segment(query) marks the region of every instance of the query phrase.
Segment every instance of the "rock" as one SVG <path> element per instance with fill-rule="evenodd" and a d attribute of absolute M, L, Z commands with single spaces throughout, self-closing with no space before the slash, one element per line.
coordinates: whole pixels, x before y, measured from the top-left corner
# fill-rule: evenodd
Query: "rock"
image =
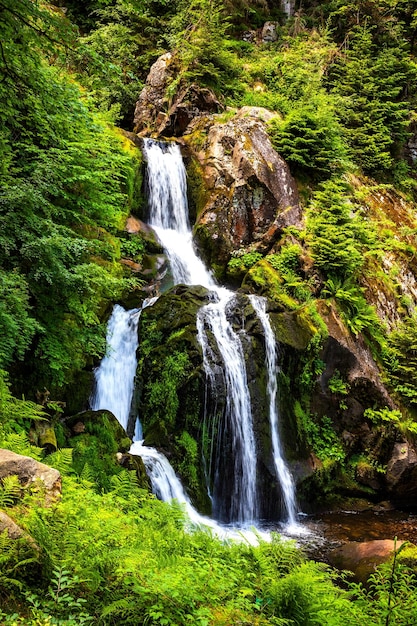
<path fill-rule="evenodd" d="M 311 411 L 319 415 L 326 415 L 335 419 L 340 433 L 345 430 L 349 435 L 348 448 L 353 450 L 355 446 L 359 445 L 361 451 L 367 447 L 373 449 L 375 444 L 372 440 L 376 432 L 369 430 L 364 422 L 363 415 L 364 410 L 369 407 L 385 407 L 394 408 L 395 406 L 381 380 L 380 373 L 369 349 L 360 335 L 353 337 L 346 329 L 339 318 L 333 306 L 323 301 L 318 304 L 319 312 L 328 329 L 328 336 L 324 342 L 320 359 L 325 363 L 325 368 L 316 387 L 316 391 L 312 399 Z M 341 397 L 329 390 L 329 382 L 336 372 L 346 384 L 348 392 L 343 398 L 347 405 L 347 409 L 340 409 L 340 403 Z"/>
<path fill-rule="evenodd" d="M 406 442 L 401 442 L 394 445 L 391 457 L 387 465 L 386 480 L 390 497 L 396 504 L 409 508 L 414 504 L 417 497 L 417 454 L 412 445 Z"/>
<path fill-rule="evenodd" d="M 59 471 L 35 460 L 29 457 L 23 456 L 4 449 L 0 449 L 0 481 L 7 476 L 16 475 L 21 485 L 26 488 L 34 487 L 39 481 L 46 492 L 46 501 L 50 502 L 60 497 L 61 493 L 61 476 Z"/>
<path fill-rule="evenodd" d="M 143 461 L 141 457 L 127 453 L 118 453 L 117 456 L 119 464 L 125 469 L 131 471 L 135 471 L 138 481 L 138 485 L 142 488 L 151 491 L 151 487 L 149 479 L 147 475 L 145 466 Z"/>
<path fill-rule="evenodd" d="M 128 268 L 131 272 L 136 273 L 136 274 L 141 272 L 142 270 L 142 265 L 136 262 L 131 259 L 123 258 L 121 258 L 120 261 L 121 264 Z"/>
<path fill-rule="evenodd" d="M 365 583 L 368 578 L 375 570 L 377 566 L 391 559 L 395 549 L 398 549 L 402 545 L 403 541 L 397 541 L 387 540 L 376 540 L 365 542 L 348 542 L 332 551 L 328 555 L 331 565 L 341 570 L 347 570 L 353 572 L 355 579 L 359 582 Z"/>
<path fill-rule="evenodd" d="M 213 119 L 201 119 L 190 125 L 183 139 L 198 161 L 201 178 L 200 184 L 206 190 L 205 194 L 197 194 L 196 202 L 204 202 L 198 209 L 198 218 L 196 226 L 196 239 L 211 266 L 225 266 L 229 260 L 233 251 L 250 247 L 250 251 L 268 252 L 286 227 L 290 225 L 302 227 L 302 216 L 296 185 L 285 162 L 273 148 L 265 128 L 265 120 L 270 119 L 270 111 L 256 107 L 243 107 L 228 123 L 217 122 Z M 201 137 L 206 134 L 206 139 L 201 147 Z"/>
<path fill-rule="evenodd" d="M 127 452 L 130 448 L 131 444 L 131 440 L 112 412 L 103 409 L 95 411 L 93 410 L 84 411 L 75 415 L 64 418 L 63 422 L 70 436 L 81 436 L 91 434 L 95 428 L 104 428 L 109 430 L 117 445 L 120 452 Z"/>
<path fill-rule="evenodd" d="M 167 87 L 175 72 L 173 53 L 168 52 L 157 59 L 157 61 L 152 65 L 144 87 L 141 92 L 137 101 L 134 116 L 134 132 L 142 135 L 146 135 L 150 132 L 155 131 L 155 123 L 159 112 L 163 110 L 167 102 L 166 91 Z"/>
<path fill-rule="evenodd" d="M 261 38 L 263 43 L 269 43 L 274 42 L 278 40 L 278 33 L 277 31 L 279 26 L 277 22 L 270 22 L 270 21 L 265 23 L 262 29 L 262 33 Z"/>
<path fill-rule="evenodd" d="M 0 510 L 0 535 L 6 530 L 10 539 L 17 539 L 21 538 L 25 536 L 25 532 L 4 512 Z"/>
<path fill-rule="evenodd" d="M 47 453 L 52 453 L 58 448 L 57 443 L 56 436 L 53 424 L 45 419 L 41 421 L 36 421 L 30 430 L 29 435 L 31 443 L 36 445 L 45 449 Z"/>
<path fill-rule="evenodd" d="M 171 53 L 166 53 L 157 59 L 151 68 L 144 87 L 136 104 L 134 119 L 134 131 L 141 136 L 146 136 L 152 134 L 167 136 L 180 136 L 194 118 L 204 113 L 217 113 L 223 108 L 213 92 L 209 89 L 195 84 L 180 87 L 170 103 L 167 93 L 168 88 L 178 71 L 176 56 Z"/>

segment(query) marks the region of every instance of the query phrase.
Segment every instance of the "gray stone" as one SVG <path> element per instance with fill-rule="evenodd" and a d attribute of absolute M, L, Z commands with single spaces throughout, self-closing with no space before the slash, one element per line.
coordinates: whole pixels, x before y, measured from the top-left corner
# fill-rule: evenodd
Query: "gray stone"
<path fill-rule="evenodd" d="M 269 22 L 265 23 L 262 29 L 262 33 L 261 37 L 263 43 L 270 43 L 274 42 L 278 40 L 278 22 Z"/>
<path fill-rule="evenodd" d="M 35 460 L 29 457 L 23 456 L 10 451 L 11 450 L 0 449 L 0 480 L 8 476 L 16 475 L 21 485 L 25 488 L 35 486 L 39 481 L 45 489 L 46 493 L 46 500 L 49 501 L 59 498 L 61 494 L 61 476 L 59 471 Z"/>

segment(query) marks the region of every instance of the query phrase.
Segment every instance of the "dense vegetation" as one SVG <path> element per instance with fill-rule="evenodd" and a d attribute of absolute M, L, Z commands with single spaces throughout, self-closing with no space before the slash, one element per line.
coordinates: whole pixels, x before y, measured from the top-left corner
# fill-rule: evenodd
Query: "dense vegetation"
<path fill-rule="evenodd" d="M 119 469 L 118 473 L 109 476 L 106 490 L 96 482 L 93 468 L 94 457 L 77 472 L 72 448 L 63 448 L 43 458 L 45 462 L 60 470 L 63 476 L 63 500 L 44 506 L 42 489 L 35 485 L 23 493 L 16 476 L 7 477 L 0 489 L 0 505 L 32 538 L 9 539 L 6 531 L 0 535 L 0 573 L 1 623 L 16 626 L 79 626 L 92 623 L 126 625 L 151 624 L 170 625 L 191 624 L 223 626 L 242 624 L 285 626 L 297 625 L 394 624 L 410 626 L 416 613 L 416 581 L 413 567 L 414 561 L 405 551 L 394 567 L 388 564 L 373 576 L 369 590 L 357 585 L 343 590 L 333 583 L 338 577 L 326 565 L 307 561 L 293 542 L 283 541 L 276 534 L 268 543 L 259 538 L 259 545 L 253 546 L 245 541 L 223 542 L 207 529 L 190 527 L 179 507 L 160 502 L 138 486 L 135 472 Z M 39 420 L 43 416 L 37 404 L 13 399 L 3 378 L 0 387 L 0 408 L 2 415 L 0 446 L 12 447 L 18 452 L 40 458 L 43 450 L 29 444 L 26 434 L 15 432 L 17 423 L 22 427 L 25 420 Z M 100 436 L 105 443 L 99 454 L 112 451 L 112 439 L 103 431 Z"/>
<path fill-rule="evenodd" d="M 47 403 L 48 416 L 55 420 L 59 445 L 69 445 L 59 434 L 59 417 L 69 385 L 104 354 L 106 311 L 141 285 L 119 261 L 124 256 L 139 260 L 147 244 L 123 232 L 127 215 L 141 210 L 141 154 L 117 127 L 131 130 L 135 102 L 152 63 L 163 51 L 176 50 L 177 73 L 166 94 L 171 99 L 180 87 L 196 82 L 213 89 L 221 102 L 233 110 L 244 105 L 265 106 L 277 114 L 268 126 L 271 139 L 297 179 L 306 215 L 305 230 L 288 229 L 278 247 L 266 256 L 243 249 L 230 261 L 226 276 L 263 287 L 269 279 L 269 296 L 289 310 L 307 310 L 319 331 L 307 350 L 295 409 L 302 439 L 322 460 L 343 463 L 344 452 L 328 418 L 309 415 L 309 397 L 321 366 L 318 354 L 324 330 L 318 314 L 319 303 L 334 307 L 351 336 L 364 336 L 403 412 L 382 410 L 367 413 L 371 423 L 391 423 L 411 439 L 415 436 L 417 319 L 410 294 L 401 289 L 401 276 L 416 272 L 416 182 L 413 141 L 415 131 L 417 11 L 411 0 L 305 1 L 287 21 L 276 3 L 263 0 L 93 0 L 45 3 L 38 0 L 1 0 L 0 11 L 0 446 L 41 459 L 46 453 L 28 441 L 29 428 L 45 416 L 42 406 L 13 396 L 36 398 L 36 390 L 47 388 L 55 402 Z M 14 480 L 5 481 L 0 491 L 0 505 L 35 539 L 13 541 L 0 534 L 0 622 L 6 624 L 196 624 L 321 625 L 415 623 L 415 570 L 409 560 L 376 573 L 368 589 L 337 587 L 331 570 L 306 560 L 295 546 L 274 537 L 271 543 L 226 545 L 203 529 L 185 530 L 183 511 L 159 502 L 138 486 L 136 476 L 112 463 L 116 444 L 107 433 L 92 432 L 88 446 L 64 447 L 44 460 L 63 472 L 63 500 L 45 509 L 37 494 L 24 493 Z M 267 19 L 279 20 L 278 40 L 267 45 L 242 35 L 260 28 Z M 385 320 L 376 307 L 375 285 L 395 300 L 395 320 Z M 378 192 L 388 194 L 403 211 L 397 220 L 379 211 Z M 328 384 L 342 408 L 347 384 L 336 374 Z M 174 376 L 166 369 L 155 382 L 164 387 Z M 160 389 L 156 387 L 145 391 L 155 403 Z M 183 371 L 176 361 L 172 367 L 179 379 Z M 190 447 L 184 430 L 182 445 Z M 390 265 L 380 265 L 385 255 Z"/>

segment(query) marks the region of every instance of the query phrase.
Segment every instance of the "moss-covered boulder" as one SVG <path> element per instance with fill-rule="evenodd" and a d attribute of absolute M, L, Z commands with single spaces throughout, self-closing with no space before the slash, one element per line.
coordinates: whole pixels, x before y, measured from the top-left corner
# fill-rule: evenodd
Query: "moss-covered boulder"
<path fill-rule="evenodd" d="M 73 448 L 73 467 L 77 473 L 96 483 L 99 489 L 108 490 L 111 486 L 111 477 L 121 471 L 122 466 L 136 471 L 140 486 L 148 489 L 148 483 L 141 460 L 135 457 L 131 459 L 127 455 L 132 442 L 114 415 L 109 410 L 99 410 L 95 411 L 89 410 L 64 419 L 63 425 L 66 444 Z"/>
<path fill-rule="evenodd" d="M 179 284 L 161 296 L 154 305 L 143 309 L 139 323 L 139 338 L 137 381 L 135 398 L 143 426 L 146 445 L 155 446 L 164 452 L 182 478 L 194 502 L 201 511 L 209 511 L 209 505 L 202 464 L 196 440 L 199 434 L 201 414 L 204 403 L 204 377 L 201 350 L 197 338 L 196 319 L 198 310 L 209 301 L 209 292 L 204 287 L 188 287 Z"/>

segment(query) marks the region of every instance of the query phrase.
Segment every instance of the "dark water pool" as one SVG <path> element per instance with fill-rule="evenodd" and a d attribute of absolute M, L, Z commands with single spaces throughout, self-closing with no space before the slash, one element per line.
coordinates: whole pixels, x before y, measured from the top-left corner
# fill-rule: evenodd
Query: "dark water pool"
<path fill-rule="evenodd" d="M 349 541 L 356 541 L 361 542 L 382 539 L 390 539 L 407 540 L 417 545 L 417 515 L 399 511 L 383 511 L 377 512 L 369 510 L 365 511 L 341 511 L 319 514 L 305 517 L 302 523 L 311 531 L 310 535 L 296 539 L 302 545 L 310 558 L 327 561 L 326 555 L 331 550 Z"/>

